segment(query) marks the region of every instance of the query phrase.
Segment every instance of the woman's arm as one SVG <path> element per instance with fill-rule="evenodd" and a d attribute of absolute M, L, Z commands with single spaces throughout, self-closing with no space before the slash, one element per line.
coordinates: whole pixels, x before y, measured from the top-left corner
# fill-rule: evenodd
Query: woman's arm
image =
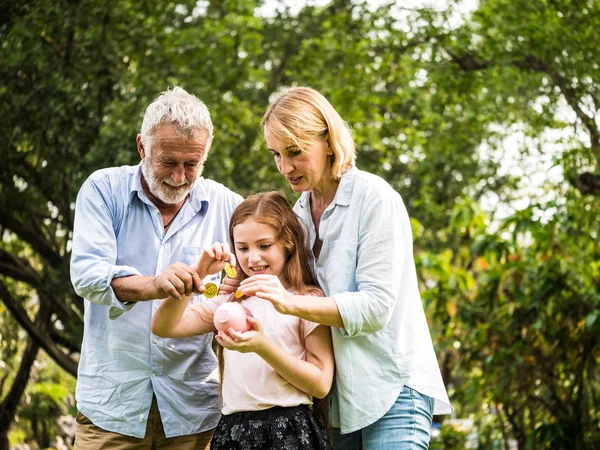
<path fill-rule="evenodd" d="M 333 297 L 316 297 L 308 295 L 292 295 L 291 299 L 282 305 L 282 309 L 287 309 L 288 312 L 279 311 L 286 314 L 294 315 L 304 319 L 324 325 L 340 328 L 344 328 L 344 324 L 336 302 Z"/>
<path fill-rule="evenodd" d="M 226 348 L 244 353 L 255 352 L 281 376 L 295 387 L 309 395 L 318 398 L 324 398 L 330 390 L 332 384 L 334 368 L 334 362 L 330 328 L 325 326 L 318 326 L 306 337 L 305 342 L 307 360 L 301 360 L 289 354 L 265 336 L 259 323 L 253 318 L 248 318 L 254 327 L 253 331 L 238 333 L 232 330 L 228 331 L 233 339 L 226 335 L 220 334 L 217 338 L 218 342 Z"/>
<path fill-rule="evenodd" d="M 344 324 L 341 317 L 337 304 L 332 297 L 322 297 L 311 295 L 299 295 L 293 294 L 284 288 L 278 277 L 271 275 L 256 275 L 242 281 L 239 288 L 245 295 L 258 297 L 270 301 L 279 313 L 289 315 L 293 315 L 316 323 L 340 328 L 344 328 Z"/>
<path fill-rule="evenodd" d="M 253 295 L 270 301 L 280 313 L 297 316 L 307 320 L 340 328 L 346 337 L 364 336 L 380 331 L 388 324 L 397 307 L 398 302 L 420 302 L 412 251 L 412 237 L 409 217 L 399 195 L 389 187 L 380 191 L 370 192 L 365 196 L 356 227 L 356 264 L 353 270 L 354 286 L 347 284 L 337 292 L 328 292 L 329 297 L 321 298 L 311 298 L 307 296 L 299 296 L 288 293 L 269 275 L 258 275 L 245 279 L 240 285 L 240 290 L 247 295 Z M 326 277 L 336 277 L 336 265 L 344 266 L 345 261 L 328 261 Z"/>

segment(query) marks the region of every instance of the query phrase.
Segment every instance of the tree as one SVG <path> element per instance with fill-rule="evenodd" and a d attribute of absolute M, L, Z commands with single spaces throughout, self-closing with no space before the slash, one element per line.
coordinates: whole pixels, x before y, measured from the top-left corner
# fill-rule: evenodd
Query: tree
<path fill-rule="evenodd" d="M 439 66 L 445 66 L 447 79 L 441 81 L 461 86 L 473 95 L 468 107 L 480 113 L 480 107 L 493 108 L 495 116 L 479 115 L 484 127 L 520 125 L 542 148 L 546 129 L 562 130 L 564 152 L 555 156 L 556 164 L 561 166 L 569 184 L 544 184 L 545 200 L 515 212 L 494 233 L 489 228 L 490 223 L 474 202 L 478 186 L 470 185 L 463 200 L 455 206 L 450 226 L 437 235 L 444 240 L 444 252 L 422 252 L 423 282 L 427 283 L 426 300 L 433 305 L 434 316 L 444 324 L 446 356 L 444 363 L 456 390 L 454 397 L 465 412 L 478 413 L 473 407 L 483 405 L 485 410 L 478 418 L 484 447 L 515 440 L 519 449 L 556 448 L 595 448 L 599 443 L 598 387 L 597 366 L 599 359 L 597 319 L 598 301 L 598 218 L 595 186 L 598 178 L 598 138 L 597 119 L 598 66 L 594 63 L 598 50 L 593 43 L 598 23 L 598 5 L 592 2 L 524 2 L 484 1 L 463 25 L 449 33 L 439 33 L 434 47 L 439 53 Z M 424 16 L 430 24 L 444 20 L 446 15 L 427 10 Z M 505 184 L 503 196 L 508 201 L 515 185 Z M 532 150 L 524 146 L 522 154 Z M 466 86 L 456 79 L 470 82 Z M 452 352 L 452 343 L 459 350 Z"/>
<path fill-rule="evenodd" d="M 99 140 L 104 121 L 113 101 L 123 96 L 119 84 L 132 69 L 124 59 L 125 53 L 141 60 L 158 45 L 155 37 L 165 34 L 169 24 L 180 19 L 173 4 L 139 11 L 129 1 L 111 5 L 98 1 L 58 2 L 6 2 L 7 18 L 0 26 L 2 60 L 0 97 L 3 120 L 0 129 L 3 140 L 3 164 L 0 170 L 0 297 L 7 311 L 27 334 L 28 343 L 23 352 L 11 386 L 0 404 L 0 448 L 6 448 L 8 427 L 14 416 L 38 350 L 42 348 L 59 366 L 72 375 L 76 374 L 76 355 L 80 347 L 82 328 L 82 301 L 74 293 L 69 280 L 69 242 L 72 232 L 74 199 L 79 186 L 91 171 L 115 159 L 116 152 L 94 152 L 94 145 Z"/>
<path fill-rule="evenodd" d="M 3 164 L 0 168 L 0 287 L 3 359 L 9 369 L 0 382 L 0 448 L 6 448 L 7 430 L 18 409 L 32 421 L 34 416 L 21 399 L 40 391 L 26 385 L 40 348 L 66 372 L 75 375 L 82 330 L 82 301 L 74 294 L 69 279 L 69 250 L 76 192 L 87 176 L 100 167 L 138 163 L 135 141 L 145 107 L 166 87 L 178 84 L 208 103 L 215 125 L 215 138 L 204 174 L 243 194 L 277 187 L 292 196 L 266 151 L 259 124 L 270 97 L 286 85 L 311 85 L 325 94 L 353 128 L 360 167 L 382 176 L 400 192 L 413 219 L 416 253 L 424 300 L 443 372 L 459 414 L 477 413 L 485 403 L 491 406 L 477 417 L 482 439 L 492 446 L 515 438 L 521 446 L 562 445 L 566 436 L 577 436 L 577 446 L 597 444 L 598 398 L 596 323 L 593 307 L 597 309 L 597 216 L 596 208 L 600 147 L 596 116 L 598 109 L 598 5 L 591 1 L 550 0 L 539 2 L 486 0 L 460 25 L 452 24 L 456 1 L 446 11 L 427 8 L 409 10 L 394 3 L 373 8 L 367 3 L 335 0 L 324 6 L 304 6 L 297 14 L 281 4 L 270 16 L 258 14 L 262 1 L 216 1 L 140 4 L 124 0 L 110 3 L 93 0 L 42 2 L 4 2 L 1 7 L 0 101 Z M 521 211 L 498 232 L 493 212 L 481 212 L 481 201 L 491 192 L 508 205 L 522 186 L 519 176 L 498 172 L 502 160 L 485 157 L 481 147 L 497 148 L 514 125 L 542 145 L 546 129 L 572 131 L 561 140 L 567 150 L 555 156 L 570 185 L 546 185 L 546 192 L 555 202 Z M 574 422 L 555 411 L 559 407 L 575 415 L 586 409 Z M 573 119 L 556 116 L 567 107 Z"/>

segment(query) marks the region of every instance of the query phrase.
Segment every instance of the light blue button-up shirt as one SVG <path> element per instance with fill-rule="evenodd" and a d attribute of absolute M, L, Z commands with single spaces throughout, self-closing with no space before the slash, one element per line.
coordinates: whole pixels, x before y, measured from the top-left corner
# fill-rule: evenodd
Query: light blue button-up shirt
<path fill-rule="evenodd" d="M 312 257 L 313 268 L 326 295 L 335 298 L 345 329 L 331 328 L 336 366 L 336 382 L 334 386 L 331 413 L 332 425 L 341 428 L 341 433 L 349 433 L 365 427 L 380 419 L 392 406 L 405 385 L 435 399 L 434 414 L 446 414 L 452 411 L 436 358 L 419 292 L 413 254 L 411 225 L 405 206 L 400 196 L 389 184 L 379 177 L 359 170 L 353 165 L 342 177 L 333 200 L 323 213 L 319 226 L 319 234 L 323 244 L 318 260 Z M 304 192 L 293 209 L 308 225 L 311 250 L 317 237 L 310 211 L 310 192 Z"/>
<path fill-rule="evenodd" d="M 166 339 L 153 335 L 150 330 L 152 316 L 161 300 L 123 303 L 118 300 L 110 284 L 113 278 L 135 275 L 156 276 L 171 264 L 180 261 L 194 263 L 202 249 L 217 241 L 228 242 L 228 225 L 232 213 L 243 198 L 214 181 L 200 178 L 168 230 L 164 232 L 161 214 L 143 192 L 140 165 L 105 169 L 93 173 L 83 185 L 77 198 L 71 264 L 71 278 L 76 292 L 85 299 L 84 332 L 76 391 L 77 408 L 96 425 L 102 429 L 140 438 L 144 437 L 153 394 L 155 394 L 167 437 L 198 433 L 214 428 L 219 420 L 218 378 L 217 361 L 211 346 L 212 334 L 183 339 Z"/>

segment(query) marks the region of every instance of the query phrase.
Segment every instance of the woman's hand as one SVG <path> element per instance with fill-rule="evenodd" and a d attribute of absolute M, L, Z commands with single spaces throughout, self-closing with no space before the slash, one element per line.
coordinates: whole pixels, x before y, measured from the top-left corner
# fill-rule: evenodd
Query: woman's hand
<path fill-rule="evenodd" d="M 225 243 L 214 243 L 211 248 L 204 249 L 196 266 L 196 270 L 201 279 L 209 275 L 222 271 L 227 263 L 229 263 L 234 266 L 236 265 L 236 261 L 235 256 L 230 250 L 229 244 Z"/>
<path fill-rule="evenodd" d="M 254 317 L 247 316 L 247 321 L 252 325 L 252 330 L 242 332 L 238 332 L 231 328 L 226 332 L 220 331 L 215 337 L 217 342 L 225 348 L 243 353 L 248 353 L 252 352 L 260 354 L 266 347 L 269 341 L 264 333 L 260 324 Z"/>
<path fill-rule="evenodd" d="M 287 291 L 277 276 L 263 274 L 265 275 L 256 275 L 243 280 L 240 285 L 239 290 L 248 296 L 255 296 L 270 301 L 278 312 L 282 314 L 292 314 L 294 303 L 294 295 Z"/>

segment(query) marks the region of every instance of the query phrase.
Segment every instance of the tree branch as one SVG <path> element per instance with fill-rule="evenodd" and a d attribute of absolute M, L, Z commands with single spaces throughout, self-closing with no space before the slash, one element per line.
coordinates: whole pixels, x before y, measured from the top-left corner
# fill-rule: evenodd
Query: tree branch
<path fill-rule="evenodd" d="M 49 334 L 52 340 L 58 345 L 62 346 L 71 353 L 79 353 L 81 350 L 81 333 L 69 333 L 65 334 L 65 332 L 57 329 L 54 327 L 50 327 Z"/>
<path fill-rule="evenodd" d="M 595 118 L 590 116 L 584 112 L 580 105 L 582 96 L 576 89 L 569 85 L 568 80 L 557 72 L 552 66 L 534 55 L 526 55 L 521 58 L 509 61 L 508 64 L 526 70 L 541 72 L 547 74 L 553 82 L 560 90 L 567 102 L 575 112 L 578 118 L 589 133 L 592 152 L 596 160 L 597 168 L 600 171 L 600 132 L 596 124 Z M 480 60 L 470 54 L 458 55 L 446 47 L 442 47 L 448 54 L 452 60 L 464 71 L 470 71 L 483 70 L 492 66 L 501 66 L 506 64 L 488 60 Z"/>
<path fill-rule="evenodd" d="M 35 232 L 28 228 L 12 214 L 12 210 L 6 207 L 6 204 L 3 200 L 0 204 L 0 225 L 2 225 L 9 229 L 27 243 L 43 258 L 50 264 L 54 266 L 58 266 L 63 264 L 63 257 L 46 243 L 41 232 Z"/>
<path fill-rule="evenodd" d="M 13 420 L 17 409 L 18 404 L 27 386 L 32 367 L 36 359 L 40 346 L 34 339 L 29 338 L 26 348 L 21 357 L 21 363 L 10 390 L 6 396 L 0 403 L 0 436 L 5 434 Z M 46 330 L 51 316 L 49 307 L 41 307 L 36 317 L 35 326 L 41 330 Z"/>
<path fill-rule="evenodd" d="M 442 47 L 455 63 L 464 71 L 470 71 L 483 70 L 495 64 L 489 61 L 483 61 L 478 59 L 474 56 L 470 54 L 464 54 L 459 56 L 446 47 Z"/>
<path fill-rule="evenodd" d="M 75 377 L 77 373 L 77 363 L 61 351 L 50 338 L 46 330 L 40 328 L 30 320 L 26 312 L 13 297 L 9 291 L 5 283 L 0 280 L 0 298 L 14 318 L 34 341 L 47 352 L 47 353 L 59 366 Z M 41 306 L 48 302 L 40 302 Z"/>
<path fill-rule="evenodd" d="M 59 210 L 59 214 L 63 217 L 63 221 L 56 219 L 51 219 L 66 227 L 68 226 L 68 220 L 70 213 L 70 205 L 68 200 L 64 195 L 60 195 L 61 193 L 52 183 L 52 179 L 42 175 L 38 168 L 23 160 L 16 165 L 14 170 L 16 175 L 22 177 L 31 186 L 35 186 L 40 194 L 46 198 Z M 42 154 L 40 154 L 39 161 L 45 160 Z"/>
<path fill-rule="evenodd" d="M 40 276 L 33 268 L 28 261 L 15 255 L 11 254 L 0 248 L 0 274 L 7 276 L 19 281 L 22 281 L 33 286 L 39 287 L 43 284 Z"/>

